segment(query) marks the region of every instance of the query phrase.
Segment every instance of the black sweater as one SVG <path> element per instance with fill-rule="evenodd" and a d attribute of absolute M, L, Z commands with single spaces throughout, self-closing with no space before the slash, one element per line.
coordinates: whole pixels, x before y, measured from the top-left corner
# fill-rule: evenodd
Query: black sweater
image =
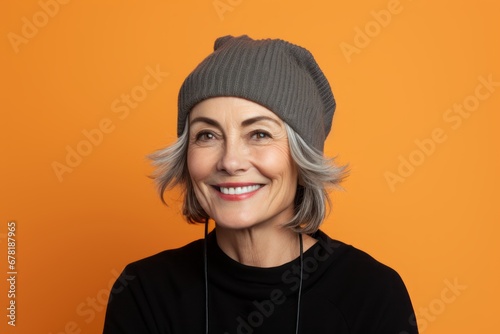
<path fill-rule="evenodd" d="M 418 333 L 413 310 L 407 291 L 399 275 L 392 269 L 378 262 L 365 253 L 353 247 L 332 239 L 319 230 L 314 236 L 319 241 L 304 253 L 304 271 L 302 297 L 300 311 L 300 334 L 354 334 L 411 334 Z M 205 333 L 205 293 L 203 249 L 203 240 L 197 240 L 179 249 L 169 250 L 128 265 L 112 289 L 105 319 L 104 334 L 153 334 Z M 209 318 L 210 334 L 278 334 L 295 333 L 300 262 L 299 258 L 278 267 L 264 268 L 245 266 L 231 259 L 218 247 L 214 231 L 207 238 L 208 254 Z"/>

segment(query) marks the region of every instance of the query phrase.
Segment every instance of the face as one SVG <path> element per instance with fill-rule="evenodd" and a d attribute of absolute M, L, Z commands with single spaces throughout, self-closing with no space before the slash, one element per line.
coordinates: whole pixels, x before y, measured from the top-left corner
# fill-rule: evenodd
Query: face
<path fill-rule="evenodd" d="M 189 127 L 188 168 L 196 197 L 207 214 L 216 221 L 217 226 L 222 228 L 241 229 L 265 225 L 275 226 L 289 222 L 294 215 L 294 200 L 297 184 L 297 169 L 290 155 L 286 130 L 283 122 L 273 112 L 251 101 L 234 97 L 218 97 L 205 100 L 195 106 L 189 116 Z"/>

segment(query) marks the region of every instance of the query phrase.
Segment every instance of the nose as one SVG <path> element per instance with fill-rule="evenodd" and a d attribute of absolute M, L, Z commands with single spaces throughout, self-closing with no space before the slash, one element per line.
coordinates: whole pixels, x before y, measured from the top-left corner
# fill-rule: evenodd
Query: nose
<path fill-rule="evenodd" d="M 222 151 L 217 165 L 217 169 L 230 175 L 236 175 L 248 170 L 250 165 L 249 158 L 249 152 L 245 145 L 239 140 L 226 140 L 225 144 Z"/>

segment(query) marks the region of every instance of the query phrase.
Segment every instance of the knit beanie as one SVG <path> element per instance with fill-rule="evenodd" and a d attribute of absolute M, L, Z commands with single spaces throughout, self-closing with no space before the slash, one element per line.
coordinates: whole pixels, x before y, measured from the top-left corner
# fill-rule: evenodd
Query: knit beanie
<path fill-rule="evenodd" d="M 191 72 L 182 85 L 178 96 L 178 137 L 183 133 L 188 114 L 196 104 L 211 97 L 230 96 L 243 98 L 259 104 L 272 111 L 302 137 L 306 143 L 322 152 L 325 140 L 331 128 L 332 120 L 336 105 L 329 83 L 310 52 L 304 48 L 279 39 L 254 40 L 245 35 L 240 37 L 226 36 L 218 38 L 215 42 L 214 51 Z"/>

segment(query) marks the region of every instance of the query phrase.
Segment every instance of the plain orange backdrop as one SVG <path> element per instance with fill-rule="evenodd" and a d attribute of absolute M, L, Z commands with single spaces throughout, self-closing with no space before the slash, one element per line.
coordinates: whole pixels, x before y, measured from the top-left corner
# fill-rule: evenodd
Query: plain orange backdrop
<path fill-rule="evenodd" d="M 0 15 L 1 59 L 0 250 L 6 255 L 7 222 L 17 222 L 16 327 L 7 325 L 8 286 L 4 277 L 0 286 L 0 328 L 2 333 L 100 333 L 109 286 L 127 263 L 166 249 L 180 246 L 203 236 L 203 227 L 186 224 L 181 217 L 178 193 L 168 193 L 169 208 L 161 204 L 149 176 L 152 170 L 145 156 L 175 140 L 177 92 L 184 78 L 211 50 L 216 37 L 228 34 L 285 39 L 310 49 L 330 81 L 337 101 L 333 130 L 326 144 L 326 153 L 351 166 L 351 175 L 344 184 L 345 191 L 331 194 L 335 207 L 322 228 L 332 236 L 362 249 L 399 271 L 410 292 L 423 333 L 492 333 L 498 331 L 497 316 L 500 297 L 499 196 L 500 89 L 499 2 L 491 0 L 465 1 L 382 0 L 358 2 L 330 1 L 199 0 L 193 1 L 105 1 L 32 0 L 5 3 Z M 1 255 L 0 273 L 7 278 L 7 256 Z M 67 158 L 70 150 L 80 151 L 80 157 Z M 461 285 L 451 294 L 448 285 Z M 161 71 L 154 81 L 148 74 Z M 132 96 L 127 105 L 123 96 Z"/>

